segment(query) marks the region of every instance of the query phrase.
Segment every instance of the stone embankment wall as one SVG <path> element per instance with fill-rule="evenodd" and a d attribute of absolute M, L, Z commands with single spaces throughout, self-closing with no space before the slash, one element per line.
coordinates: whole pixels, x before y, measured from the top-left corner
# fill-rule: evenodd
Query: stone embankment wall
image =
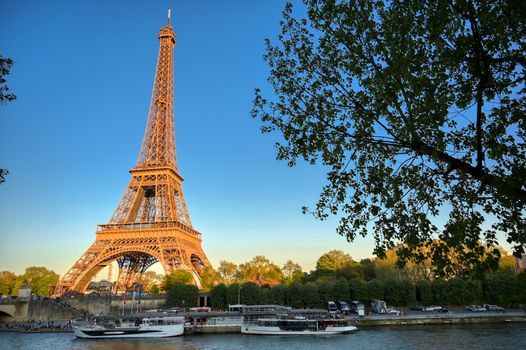
<path fill-rule="evenodd" d="M 482 316 L 460 315 L 451 316 L 447 315 L 442 315 L 435 317 L 417 317 L 413 318 L 409 317 L 389 318 L 359 318 L 354 321 L 358 327 L 377 326 L 393 326 L 416 325 L 426 325 L 449 324 L 466 324 L 489 323 L 523 322 L 526 322 L 526 315 L 508 315 L 505 314 L 501 315 Z"/>
<path fill-rule="evenodd" d="M 165 297 L 156 295 L 142 297 L 140 306 L 136 301 L 128 300 L 125 305 L 121 297 L 102 296 L 94 297 L 87 296 L 72 298 L 46 299 L 27 301 L 5 301 L 0 304 L 0 323 L 13 322 L 23 322 L 29 320 L 41 320 L 45 321 L 50 320 L 68 320 L 89 315 L 113 315 L 115 316 L 122 315 L 123 305 L 126 313 L 136 312 L 138 309 L 143 311 L 162 308 L 165 304 Z"/>
<path fill-rule="evenodd" d="M 113 316 L 121 315 L 124 307 L 125 313 L 137 312 L 137 309 L 144 310 L 158 309 L 164 307 L 165 303 L 165 297 L 163 296 L 156 295 L 148 296 L 150 295 L 141 297 L 141 304 L 137 304 L 137 300 L 131 301 L 133 300 L 128 299 L 125 304 L 122 297 L 101 296 L 97 297 L 92 297 L 88 296 L 72 298 L 64 298 L 63 301 L 77 309 L 81 310 L 93 315 L 115 315 Z"/>
<path fill-rule="evenodd" d="M 68 304 L 77 309 L 92 315 L 99 315 L 101 314 L 106 315 L 110 314 L 111 308 L 111 297 L 110 296 L 106 297 L 87 297 L 65 298 L 61 298 L 62 301 Z"/>
<path fill-rule="evenodd" d="M 45 321 L 50 320 L 70 320 L 80 316 L 79 312 L 73 308 L 69 307 L 65 305 L 52 300 L 46 299 L 48 300 L 38 300 L 30 301 L 28 307 L 26 320 L 41 320 Z"/>

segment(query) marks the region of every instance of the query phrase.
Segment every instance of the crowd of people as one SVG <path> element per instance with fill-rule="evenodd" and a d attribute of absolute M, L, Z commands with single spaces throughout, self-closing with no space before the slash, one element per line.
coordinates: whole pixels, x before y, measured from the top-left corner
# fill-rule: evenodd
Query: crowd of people
<path fill-rule="evenodd" d="M 0 323 L 0 331 L 5 330 L 11 331 L 32 332 L 38 332 L 61 331 L 70 331 L 73 324 L 74 324 L 75 320 L 59 321 L 28 320 L 24 322 L 4 323 Z"/>

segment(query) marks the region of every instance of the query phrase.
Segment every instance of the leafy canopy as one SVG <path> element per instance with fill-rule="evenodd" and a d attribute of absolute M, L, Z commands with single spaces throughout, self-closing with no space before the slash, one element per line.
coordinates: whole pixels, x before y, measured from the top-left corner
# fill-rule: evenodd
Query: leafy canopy
<path fill-rule="evenodd" d="M 6 83 L 7 82 L 5 77 L 10 74 L 10 70 L 13 64 L 14 63 L 12 59 L 4 57 L 0 54 L 0 104 L 4 104 L 8 102 L 12 101 L 16 99 L 15 95 L 9 92 L 9 88 Z M 10 172 L 6 169 L 0 169 L 0 184 L 5 183 L 5 178 Z"/>
<path fill-rule="evenodd" d="M 344 267 L 352 262 L 352 259 L 350 255 L 340 250 L 332 250 L 329 252 L 324 254 L 317 260 L 316 265 L 316 270 L 325 271 L 335 272 L 339 270 L 344 268 Z"/>
<path fill-rule="evenodd" d="M 277 42 L 267 41 L 266 61 L 270 67 L 269 81 L 275 93 L 269 100 L 257 88 L 252 114 L 263 122 L 262 132 L 278 132 L 277 159 L 287 161 L 291 167 L 302 159 L 313 164 L 320 163 L 327 168 L 327 181 L 313 214 L 322 220 L 333 214 L 341 217 L 337 231 L 349 240 L 372 233 L 376 244 L 375 253 L 380 256 L 401 242 L 403 246 L 397 252 L 401 266 L 409 259 L 420 261 L 432 258 L 437 274 L 448 276 L 452 271 L 448 263 L 452 254 L 464 265 L 483 270 L 496 268 L 500 254 L 495 248 L 497 231 L 504 232 L 516 255 L 523 254 L 526 241 L 526 101 L 525 96 L 526 2 L 477 0 L 433 1 L 304 0 L 309 18 L 295 19 L 291 3 L 286 5 Z M 446 223 L 438 228 L 436 217 L 445 216 Z"/>

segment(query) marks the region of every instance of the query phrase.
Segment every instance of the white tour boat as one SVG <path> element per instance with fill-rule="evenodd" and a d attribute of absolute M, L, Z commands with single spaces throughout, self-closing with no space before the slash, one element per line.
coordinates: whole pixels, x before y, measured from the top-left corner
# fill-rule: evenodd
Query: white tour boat
<path fill-rule="evenodd" d="M 329 335 L 346 333 L 350 333 L 357 330 L 357 328 L 344 319 L 330 318 L 323 318 L 309 319 L 301 316 L 290 317 L 270 318 L 258 318 L 255 324 L 243 324 L 240 331 L 245 334 L 270 335 Z"/>
<path fill-rule="evenodd" d="M 102 322 L 98 320 L 85 325 L 77 325 L 73 326 L 74 335 L 80 338 L 88 338 L 92 339 L 101 338 L 139 338 L 168 337 L 179 336 L 184 333 L 184 317 L 180 316 L 143 316 L 132 315 L 115 320 L 112 322 Z"/>

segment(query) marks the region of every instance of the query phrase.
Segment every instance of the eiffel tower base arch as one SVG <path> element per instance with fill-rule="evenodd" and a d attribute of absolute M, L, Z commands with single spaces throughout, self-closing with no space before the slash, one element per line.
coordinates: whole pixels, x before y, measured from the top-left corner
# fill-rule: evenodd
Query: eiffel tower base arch
<path fill-rule="evenodd" d="M 68 291 L 84 292 L 89 284 L 102 269 L 116 261 L 119 267 L 119 271 L 114 292 L 125 291 L 135 282 L 138 275 L 144 272 L 153 264 L 160 262 L 166 274 L 178 269 L 184 269 L 192 273 L 196 285 L 200 288 L 200 280 L 204 267 L 210 264 L 201 246 L 200 234 L 195 230 L 185 227 L 190 232 L 186 232 L 176 227 L 182 224 L 178 222 L 164 223 L 164 225 L 173 227 L 158 227 L 163 223 L 148 223 L 149 229 L 136 224 L 112 225 L 100 225 L 96 240 L 68 272 L 64 275 L 55 289 L 54 295 L 58 296 Z"/>

